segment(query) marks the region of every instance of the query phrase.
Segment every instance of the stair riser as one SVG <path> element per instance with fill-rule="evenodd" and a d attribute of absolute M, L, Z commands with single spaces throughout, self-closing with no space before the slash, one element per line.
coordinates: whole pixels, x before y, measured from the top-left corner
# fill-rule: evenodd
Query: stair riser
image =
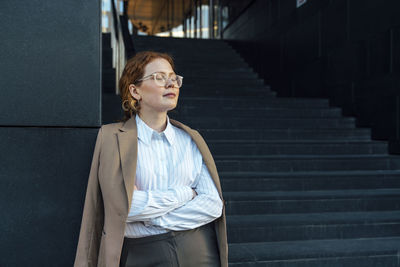
<path fill-rule="evenodd" d="M 207 80 L 212 82 L 216 80 L 245 80 L 258 79 L 258 75 L 255 73 L 250 71 L 250 70 L 246 72 L 244 71 L 231 71 L 230 73 L 222 72 L 217 72 L 210 74 L 210 72 L 208 71 L 201 71 L 181 70 L 183 71 L 179 73 L 184 77 L 184 81 L 189 80 L 195 82 L 196 82 L 203 79 Z"/>
<path fill-rule="evenodd" d="M 318 225 L 314 224 L 308 225 L 303 225 L 285 226 L 280 225 L 256 226 L 246 227 L 246 225 L 240 226 L 229 226 L 229 219 L 227 222 L 228 243 L 256 242 L 264 242 L 268 239 L 268 242 L 277 241 L 305 240 L 318 239 L 332 239 L 355 238 L 387 237 L 396 236 L 400 236 L 400 222 L 374 223 L 363 223 L 365 222 L 356 223 L 329 225 Z"/>
<path fill-rule="evenodd" d="M 195 106 L 202 107 L 206 106 L 235 108 L 236 107 L 241 108 L 258 107 L 262 107 L 266 108 L 270 107 L 289 108 L 293 107 L 300 108 L 315 108 L 319 107 L 324 108 L 329 107 L 328 101 L 321 100 L 303 99 L 276 98 L 272 99 L 266 99 L 254 97 L 251 97 L 247 99 L 229 98 L 209 98 L 204 96 L 202 97 L 192 97 L 190 98 L 180 97 L 179 102 L 180 104 L 184 104 L 190 106 Z"/>
<path fill-rule="evenodd" d="M 349 154 L 386 154 L 388 150 L 387 144 L 335 144 L 310 144 L 306 143 L 302 144 L 280 144 L 282 143 L 274 144 L 233 144 L 235 143 L 227 144 L 215 144 L 208 142 L 209 147 L 213 155 L 275 155 L 288 154 L 292 155 L 296 154 L 303 155 L 331 155 L 340 154 L 344 155 Z"/>
<path fill-rule="evenodd" d="M 211 90 L 213 89 L 204 90 L 200 90 L 203 92 L 199 93 L 197 92 L 192 90 L 188 90 L 180 93 L 181 95 L 186 97 L 197 96 L 200 94 L 210 96 L 214 96 L 229 97 L 233 96 L 238 97 L 254 97 L 254 96 L 262 98 L 272 98 L 275 96 L 268 91 L 260 87 L 260 89 L 255 89 L 251 88 L 250 90 L 242 90 L 241 92 L 227 91 L 229 92 L 223 91 L 219 89 Z M 199 91 L 198 89 L 195 90 Z"/>
<path fill-rule="evenodd" d="M 350 177 L 346 176 L 339 178 L 334 177 L 332 178 L 316 178 L 312 179 L 308 178 L 301 178 L 293 179 L 287 178 L 253 179 L 244 177 L 241 179 L 227 179 L 220 176 L 221 180 L 221 184 L 224 191 L 234 192 L 235 191 L 287 191 L 310 190 L 338 190 L 361 189 L 369 189 L 400 188 L 400 176 L 396 176 L 384 178 L 380 177 Z"/>
<path fill-rule="evenodd" d="M 316 171 L 361 170 L 394 170 L 399 169 L 400 165 L 399 160 L 394 161 L 386 158 L 347 158 L 343 159 L 339 158 L 321 159 L 316 158 L 310 159 L 284 159 L 286 158 L 278 159 L 271 158 L 267 159 L 261 160 L 256 159 L 246 160 L 227 160 L 217 159 L 216 164 L 219 171 L 255 171 L 278 172 L 309 171 Z"/>
<path fill-rule="evenodd" d="M 269 90 L 265 85 L 261 84 L 247 85 L 249 84 L 238 84 L 234 86 L 227 84 L 221 85 L 215 84 L 211 85 L 190 84 L 184 85 L 180 88 L 180 97 L 196 97 L 200 96 L 207 97 L 212 97 L 217 96 L 213 93 L 219 92 L 221 96 L 226 97 L 239 97 L 246 93 L 249 96 L 258 97 L 257 92 L 265 92 L 267 97 L 274 96 L 277 94 Z M 115 87 L 115 77 L 112 79 L 106 80 L 102 82 L 103 87 Z"/>
<path fill-rule="evenodd" d="M 231 67 L 242 68 L 247 68 L 248 70 L 252 70 L 247 64 L 241 61 L 227 61 L 205 60 L 201 60 L 193 61 L 195 60 L 192 60 L 188 61 L 175 61 L 174 64 L 176 72 L 179 73 L 186 69 L 191 69 L 195 71 L 198 69 L 205 70 L 209 70 L 210 77 L 212 77 L 213 70 L 220 69 L 227 69 Z"/>
<path fill-rule="evenodd" d="M 166 53 L 170 54 L 174 59 L 178 55 L 189 57 L 193 55 L 193 50 L 202 55 L 209 56 L 211 50 L 215 56 L 215 54 L 220 54 L 224 55 L 224 54 L 240 56 L 235 51 L 224 43 L 216 44 L 202 44 L 200 45 L 195 43 L 189 44 L 190 48 L 189 49 L 187 44 L 178 44 L 160 43 L 136 42 L 135 46 L 136 52 L 145 51 L 154 51 Z"/>
<path fill-rule="evenodd" d="M 190 84 L 188 85 L 194 84 L 204 86 L 211 86 L 209 85 L 217 86 L 215 85 L 224 86 L 238 87 L 245 86 L 260 85 L 264 85 L 264 81 L 260 79 L 254 78 L 243 78 L 235 77 L 234 79 L 231 77 L 223 77 L 219 78 L 215 77 L 214 76 L 212 80 L 204 79 L 206 78 L 201 78 L 187 77 L 185 76 L 183 80 L 185 84 Z"/>
<path fill-rule="evenodd" d="M 184 61 L 195 60 L 209 60 L 222 61 L 227 60 L 225 61 L 239 60 L 243 62 L 243 59 L 233 50 L 228 47 L 224 46 L 215 47 L 215 46 L 210 47 L 210 49 L 215 49 L 215 51 L 211 51 L 214 53 L 209 53 L 204 46 L 197 49 L 197 53 L 193 53 L 193 51 L 196 47 L 189 49 L 186 48 L 188 47 L 164 45 L 166 46 L 156 45 L 148 45 L 146 46 L 136 46 L 135 48 L 137 52 L 153 50 L 154 51 L 159 51 L 170 54 L 175 62 L 181 60 L 179 61 L 186 60 Z M 218 57 L 214 55 L 218 53 Z"/>
<path fill-rule="evenodd" d="M 184 79 L 184 82 L 180 90 L 194 90 L 197 94 L 197 96 L 201 96 L 203 91 L 209 89 L 209 88 L 216 89 L 227 92 L 228 93 L 232 91 L 240 92 L 247 89 L 251 90 L 252 89 L 269 89 L 263 83 L 263 81 L 255 80 L 251 81 L 240 80 L 236 81 L 222 80 L 214 81 L 213 83 L 202 81 L 188 81 Z M 103 83 L 106 86 L 110 86 L 115 79 L 115 75 L 110 75 L 110 77 L 104 80 Z"/>
<path fill-rule="evenodd" d="M 377 255 L 371 252 L 370 255 L 357 257 L 353 255 L 343 256 L 336 256 L 332 255 L 329 257 L 323 256 L 325 255 L 316 256 L 306 259 L 275 260 L 273 259 L 270 261 L 264 261 L 244 262 L 242 263 L 229 261 L 229 267 L 340 267 L 345 267 L 349 266 L 354 267 L 398 267 L 398 256 L 395 252 L 389 255 Z"/>
<path fill-rule="evenodd" d="M 191 107 L 183 104 L 176 107 L 177 108 L 170 112 L 170 116 L 174 116 L 177 118 L 187 119 L 193 116 L 215 116 L 216 113 L 220 117 L 241 117 L 258 116 L 276 118 L 285 118 L 289 117 L 294 118 L 307 118 L 311 117 L 332 118 L 337 118 L 341 117 L 341 109 L 275 109 L 271 108 L 245 109 L 232 108 L 216 107 L 210 107 L 206 109 L 203 107 Z"/>
<path fill-rule="evenodd" d="M 195 52 L 206 54 L 207 52 L 207 48 L 212 48 L 224 50 L 228 49 L 234 53 L 238 53 L 227 43 L 219 40 L 186 38 L 188 39 L 177 39 L 179 40 L 168 38 L 169 39 L 161 38 L 157 38 L 153 39 L 140 37 L 134 37 L 133 41 L 134 41 L 136 49 L 145 49 L 149 47 L 153 47 L 161 49 L 165 47 L 170 49 L 177 48 L 174 50 L 178 51 L 182 48 L 189 53 L 191 52 L 193 55 L 193 48 L 199 48 Z M 208 55 L 211 55 L 210 51 L 208 51 Z"/>
<path fill-rule="evenodd" d="M 176 47 L 180 46 L 185 48 L 189 50 L 194 47 L 202 47 L 206 48 L 210 47 L 219 48 L 228 48 L 234 51 L 228 43 L 220 40 L 205 39 L 195 38 L 166 38 L 142 36 L 133 36 L 133 40 L 138 48 L 142 45 L 146 47 L 151 45 L 156 47 L 165 46 Z"/>
<path fill-rule="evenodd" d="M 187 78 L 196 79 L 208 79 L 212 78 L 212 80 L 217 79 L 237 79 L 235 78 L 244 79 L 258 79 L 258 75 L 250 70 L 249 68 L 239 68 L 235 69 L 231 69 L 228 71 L 217 71 L 212 73 L 212 77 L 210 77 L 210 73 L 208 69 L 200 70 L 196 70 L 184 69 L 179 72 L 179 75 L 183 76 L 185 81 L 186 81 Z M 111 71 L 115 72 L 114 68 L 111 70 L 103 70 L 103 73 L 104 77 L 108 77 Z M 112 63 L 111 59 L 109 63 Z M 104 59 L 103 62 L 104 64 Z"/>
<path fill-rule="evenodd" d="M 248 65 L 242 62 L 221 62 L 213 61 L 215 62 L 199 61 L 191 61 L 181 62 L 177 61 L 175 62 L 174 63 L 176 72 L 178 73 L 186 69 L 191 69 L 195 71 L 199 70 L 204 71 L 208 70 L 211 75 L 215 70 L 224 70 L 233 68 L 249 70 L 253 70 Z"/>
<path fill-rule="evenodd" d="M 280 200 L 258 201 L 240 201 L 226 200 L 226 214 L 229 215 L 271 214 L 292 213 L 303 213 L 326 212 L 340 212 L 363 211 L 375 211 L 396 210 L 400 209 L 400 196 L 395 197 L 366 198 L 333 199 L 312 199 L 304 200 L 300 199 L 290 200 Z"/>
<path fill-rule="evenodd" d="M 255 79 L 259 79 L 257 74 L 252 71 L 251 68 L 241 66 L 233 68 L 226 67 L 222 66 L 215 67 L 211 67 L 212 73 L 208 67 L 207 69 L 201 68 L 197 68 L 194 70 L 190 70 L 190 68 L 186 68 L 180 65 L 176 67 L 176 72 L 180 75 L 184 77 L 185 84 L 187 80 L 195 83 L 201 80 L 210 79 L 210 72 L 212 75 L 212 81 L 219 80 L 226 80 L 231 81 L 236 78 L 246 80 Z M 104 55 L 102 59 L 103 73 L 104 80 L 108 79 L 109 71 L 114 70 L 112 67 L 112 57 L 109 55 Z"/>
<path fill-rule="evenodd" d="M 198 96 L 207 97 L 214 97 L 208 93 L 219 91 L 217 92 L 221 92 L 221 95 L 227 97 L 227 96 L 234 97 L 240 97 L 241 93 L 246 92 L 255 92 L 262 91 L 271 95 L 276 95 L 276 93 L 272 91 L 266 86 L 262 84 L 254 85 L 238 84 L 234 86 L 226 84 L 224 85 L 213 84 L 213 85 L 185 84 L 180 88 L 180 97 L 200 97 Z M 253 96 L 256 97 L 256 95 Z"/>
<path fill-rule="evenodd" d="M 232 97 L 253 97 L 268 98 L 273 99 L 276 93 L 273 93 L 261 86 L 258 85 L 259 89 L 251 88 L 248 90 L 242 90 L 241 92 L 227 91 L 222 91 L 216 88 L 197 89 L 195 90 L 191 89 L 180 92 L 180 96 L 189 97 L 197 96 L 200 94 L 195 91 L 201 91 L 201 94 L 209 96 Z M 102 85 L 103 91 L 114 92 L 115 88 L 115 84 L 111 84 L 109 81 L 109 85 Z M 179 101 L 177 106 L 180 105 Z"/>
<path fill-rule="evenodd" d="M 205 67 L 206 64 L 201 62 L 175 62 L 175 72 L 185 77 L 184 71 L 190 70 L 196 73 L 198 72 L 203 73 L 203 76 L 208 75 L 209 78 L 211 74 L 217 73 L 222 74 L 231 74 L 233 78 L 237 72 L 242 73 L 251 73 L 254 71 L 244 63 L 237 62 L 227 63 L 216 62 L 208 63 L 209 65 Z M 106 54 L 102 59 L 102 63 L 108 66 L 112 66 L 112 56 Z"/>
<path fill-rule="evenodd" d="M 193 62 L 204 62 L 204 64 L 211 64 L 215 62 L 226 64 L 224 63 L 231 63 L 231 62 L 244 64 L 245 60 L 239 56 L 240 55 L 234 53 L 230 50 L 224 50 L 216 56 L 214 54 L 202 53 L 194 54 L 187 50 L 182 50 L 178 51 L 174 49 L 175 50 L 168 50 L 170 51 L 174 51 L 174 56 L 173 58 L 174 62 L 180 63 Z"/>
<path fill-rule="evenodd" d="M 199 66 L 203 68 L 206 66 L 216 67 L 220 66 L 224 66 L 226 67 L 231 66 L 244 67 L 248 67 L 245 61 L 240 57 L 236 55 L 223 55 L 217 57 L 207 56 L 206 55 L 193 57 L 192 55 L 186 55 L 181 52 L 177 53 L 166 50 L 162 50 L 172 55 L 173 60 L 175 68 L 186 66 L 184 67 L 191 66 Z M 144 50 L 139 50 L 142 51 Z"/>
<path fill-rule="evenodd" d="M 181 89 L 180 93 L 180 97 L 195 97 L 199 95 L 209 96 L 218 97 L 216 96 L 225 97 L 252 97 L 269 98 L 273 99 L 275 97 L 275 93 L 270 91 L 261 85 L 241 89 L 236 91 L 234 90 L 221 90 L 221 88 L 215 87 L 208 87 L 204 88 L 196 87 Z M 108 82 L 104 82 L 102 86 L 104 90 L 113 91 L 115 87 L 115 83 L 112 82 L 116 81 L 109 80 Z M 179 100 L 178 107 L 182 101 Z"/>
<path fill-rule="evenodd" d="M 346 128 L 355 128 L 354 121 L 350 120 L 342 119 L 321 119 L 323 120 L 315 119 L 288 119 L 282 120 L 278 119 L 256 118 L 255 117 L 247 119 L 238 118 L 227 120 L 222 120 L 213 118 L 203 118 L 186 120 L 181 122 L 189 125 L 193 128 L 228 129 L 247 129 L 251 128 L 258 129 L 309 129 Z"/>
<path fill-rule="evenodd" d="M 187 68 L 185 68 L 181 66 L 176 66 L 176 72 L 181 74 L 185 79 L 186 75 L 185 77 L 185 72 L 191 71 L 192 75 L 196 75 L 201 74 L 202 76 L 206 76 L 210 77 L 210 73 L 217 75 L 224 75 L 232 77 L 235 77 L 236 74 L 241 75 L 248 75 L 249 73 L 254 74 L 253 70 L 250 68 L 246 66 L 233 67 L 217 65 L 216 67 L 210 66 L 206 68 L 204 66 L 200 68 L 193 69 Z"/>
<path fill-rule="evenodd" d="M 240 98 L 243 93 L 254 93 L 254 95 L 249 94 L 249 97 L 258 97 L 257 94 L 258 92 L 262 92 L 266 94 L 265 100 L 271 97 L 276 95 L 276 93 L 270 90 L 266 86 L 261 84 L 257 85 L 247 86 L 249 85 L 234 86 L 236 87 L 226 85 L 222 86 L 214 85 L 210 85 L 204 86 L 197 84 L 193 84 L 189 85 L 183 85 L 180 90 L 180 97 L 197 97 L 201 96 L 206 97 L 216 97 L 211 93 L 218 92 L 221 94 L 221 97 L 235 97 Z"/>
<path fill-rule="evenodd" d="M 215 140 L 276 140 L 325 140 L 337 139 L 342 140 L 370 140 L 371 134 L 369 130 L 351 129 L 345 129 L 338 131 L 317 130 L 319 129 L 311 130 L 294 130 L 290 131 L 284 130 L 273 130 L 261 129 L 256 131 L 252 130 L 245 131 L 225 130 L 200 129 L 199 131 L 206 141 L 209 142 L 214 139 Z"/>

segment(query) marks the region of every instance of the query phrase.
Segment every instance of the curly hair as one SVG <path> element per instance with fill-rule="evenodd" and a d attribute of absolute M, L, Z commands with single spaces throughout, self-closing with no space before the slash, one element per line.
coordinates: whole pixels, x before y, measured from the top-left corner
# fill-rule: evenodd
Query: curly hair
<path fill-rule="evenodd" d="M 129 90 L 129 84 L 141 85 L 142 81 L 136 82 L 143 77 L 146 65 L 152 61 L 158 58 L 163 58 L 169 62 L 173 70 L 175 69 L 173 60 L 171 55 L 164 53 L 152 51 L 143 51 L 138 53 L 127 61 L 122 74 L 119 80 L 119 90 L 121 98 L 122 104 L 122 108 L 124 111 L 124 117 L 121 121 L 126 121 L 140 111 L 140 107 L 137 100 L 133 98 Z"/>

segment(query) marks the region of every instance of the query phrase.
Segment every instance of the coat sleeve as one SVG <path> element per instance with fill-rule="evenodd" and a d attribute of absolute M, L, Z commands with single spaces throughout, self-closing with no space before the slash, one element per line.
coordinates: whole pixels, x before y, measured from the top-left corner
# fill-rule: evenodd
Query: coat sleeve
<path fill-rule="evenodd" d="M 97 266 L 97 262 L 99 249 L 104 221 L 104 209 L 102 196 L 100 188 L 98 176 L 102 139 L 102 126 L 98 132 L 93 156 L 91 165 L 86 194 L 80 231 L 74 266 L 77 267 L 82 267 Z"/>

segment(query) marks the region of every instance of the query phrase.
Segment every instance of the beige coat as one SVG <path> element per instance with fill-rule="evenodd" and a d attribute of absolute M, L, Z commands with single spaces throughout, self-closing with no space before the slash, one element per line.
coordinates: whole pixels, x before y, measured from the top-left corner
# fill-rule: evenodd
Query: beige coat
<path fill-rule="evenodd" d="M 125 230 L 125 224 L 131 202 L 135 180 L 137 157 L 137 128 L 134 116 L 124 123 L 120 122 L 103 125 L 99 130 L 95 146 L 88 182 L 79 239 L 74 267 L 88 266 L 115 267 L 119 265 Z M 219 178 L 214 160 L 204 140 L 197 131 L 177 121 L 170 119 L 171 124 L 182 129 L 189 134 L 195 142 L 212 177 L 221 198 L 223 200 Z M 225 204 L 224 206 L 222 216 L 214 221 L 222 267 L 228 267 L 228 248 L 226 231 Z"/>

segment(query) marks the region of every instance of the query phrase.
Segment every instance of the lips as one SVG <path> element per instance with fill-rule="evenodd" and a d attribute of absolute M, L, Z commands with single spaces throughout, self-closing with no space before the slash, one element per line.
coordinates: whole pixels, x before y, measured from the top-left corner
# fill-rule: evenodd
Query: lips
<path fill-rule="evenodd" d="M 176 96 L 176 94 L 172 93 L 168 93 L 168 94 L 163 95 L 165 96 Z"/>

